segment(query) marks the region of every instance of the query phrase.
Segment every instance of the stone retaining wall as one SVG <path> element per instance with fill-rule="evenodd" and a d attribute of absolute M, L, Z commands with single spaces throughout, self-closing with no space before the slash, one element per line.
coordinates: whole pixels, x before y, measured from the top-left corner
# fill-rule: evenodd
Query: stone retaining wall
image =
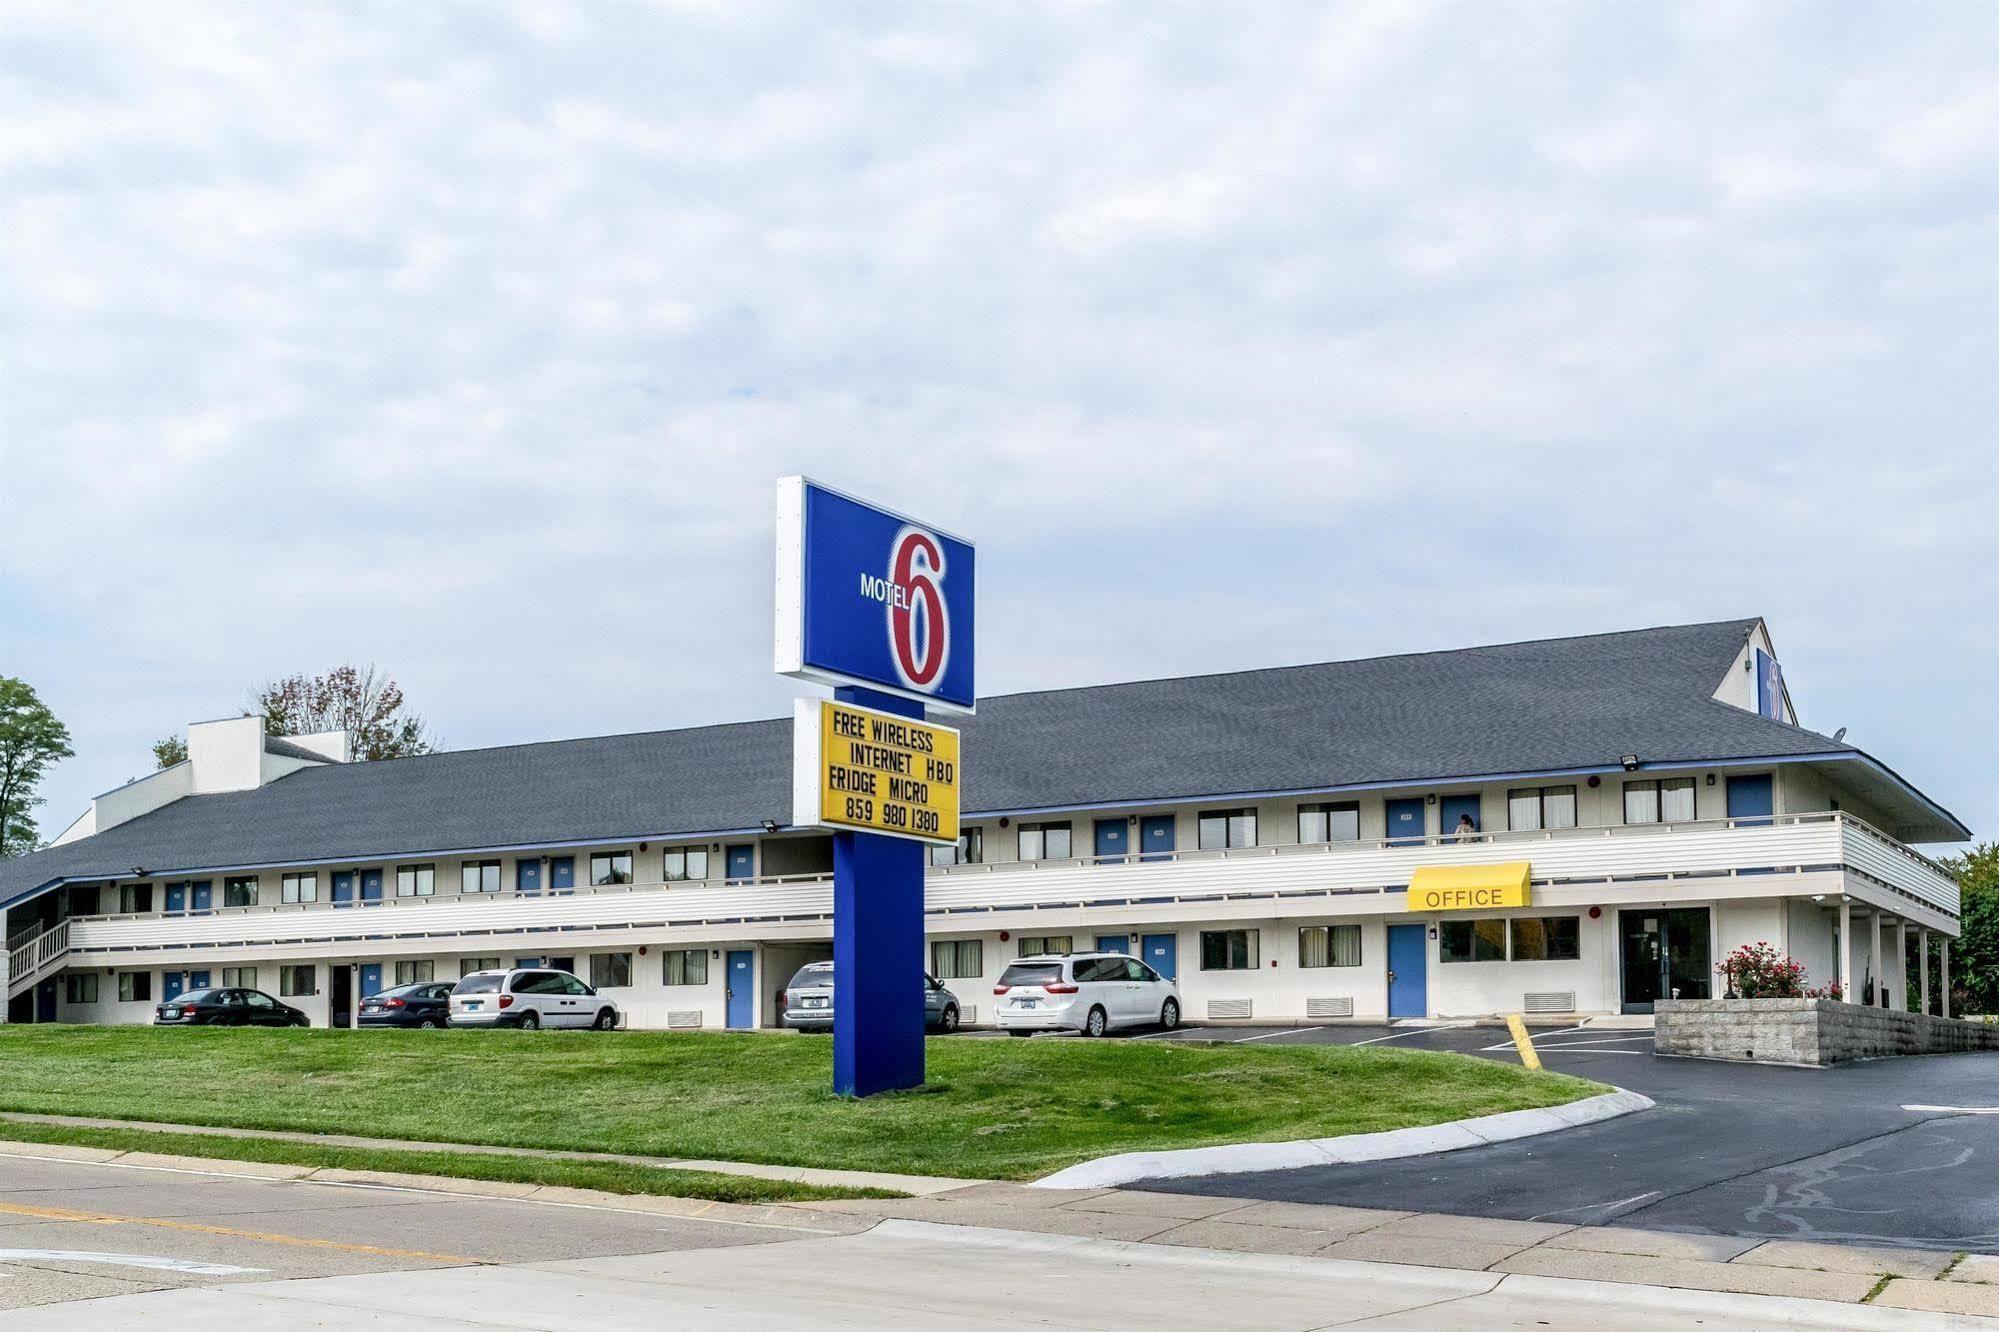
<path fill-rule="evenodd" d="M 1784 1064 L 1825 1065 L 1860 1058 L 1999 1049 L 1999 1025 L 1819 999 L 1662 1000 L 1655 1005 L 1655 1049 L 1659 1054 Z"/>

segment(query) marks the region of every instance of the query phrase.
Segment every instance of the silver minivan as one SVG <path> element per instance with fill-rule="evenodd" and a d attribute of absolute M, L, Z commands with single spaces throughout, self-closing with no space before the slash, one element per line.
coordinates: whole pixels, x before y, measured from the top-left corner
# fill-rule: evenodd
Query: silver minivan
<path fill-rule="evenodd" d="M 1119 952 L 1025 956 L 1008 965 L 995 988 L 997 1025 L 1011 1036 L 1026 1037 L 1040 1031 L 1075 1031 L 1099 1038 L 1115 1028 L 1154 1025 L 1170 1031 L 1180 1024 L 1182 1008 L 1177 985 L 1141 961 Z"/>
<path fill-rule="evenodd" d="M 619 1011 L 615 1003 L 569 972 L 542 968 L 480 970 L 461 977 L 450 994 L 448 1024 L 452 1027 L 514 1027 L 526 1029 L 575 1027 L 611 1030 L 619 1025 Z"/>
<path fill-rule="evenodd" d="M 794 975 L 784 991 L 783 1025 L 806 1031 L 830 1031 L 834 1022 L 834 965 L 830 960 L 807 964 Z M 961 1005 L 956 995 L 927 972 L 924 976 L 925 1026 L 944 1033 L 956 1031 L 960 1023 Z"/>

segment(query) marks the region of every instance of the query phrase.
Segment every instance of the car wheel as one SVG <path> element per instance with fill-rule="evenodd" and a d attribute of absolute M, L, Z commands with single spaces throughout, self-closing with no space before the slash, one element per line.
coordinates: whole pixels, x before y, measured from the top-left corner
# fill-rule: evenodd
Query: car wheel
<path fill-rule="evenodd" d="M 522 1030 L 530 1031 L 538 1029 L 540 1025 L 540 1020 L 538 1014 L 532 1010 L 523 1013 L 518 1020 L 517 1026 Z"/>
<path fill-rule="evenodd" d="M 435 1018 L 425 1017 L 420 1019 L 416 1025 L 420 1029 L 435 1029 L 440 1025 Z"/>
<path fill-rule="evenodd" d="M 1091 1037 L 1104 1037 L 1108 1031 L 1108 1021 L 1106 1011 L 1101 1007 L 1092 1007 L 1086 1019 L 1085 1034 Z"/>
<path fill-rule="evenodd" d="M 1163 1004 L 1160 1016 L 1160 1024 L 1162 1028 L 1169 1031 L 1178 1028 L 1180 1021 L 1180 1005 L 1176 998 L 1168 998 Z"/>
<path fill-rule="evenodd" d="M 593 1029 L 600 1031 L 609 1031 L 615 1028 L 617 1020 L 614 1010 L 607 1008 L 598 1013 L 593 1023 Z"/>
<path fill-rule="evenodd" d="M 960 1018 L 959 1011 L 955 1006 L 946 1006 L 942 1012 L 939 1027 L 940 1031 L 947 1034 L 958 1030 Z"/>

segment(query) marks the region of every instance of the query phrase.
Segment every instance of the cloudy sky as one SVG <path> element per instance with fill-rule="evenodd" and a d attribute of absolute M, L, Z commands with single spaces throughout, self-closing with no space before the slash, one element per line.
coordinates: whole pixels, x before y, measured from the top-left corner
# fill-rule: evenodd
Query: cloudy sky
<path fill-rule="evenodd" d="M 1989 836 L 1999 833 L 1999 8 L 1983 4 L 688 4 L 10 4 L 0 25 L 0 671 L 27 677 L 72 727 L 78 753 L 46 783 L 50 836 L 97 792 L 149 768 L 151 741 L 196 719 L 236 713 L 265 678 L 354 659 L 389 670 L 453 748 L 779 714 L 793 689 L 769 673 L 772 480 L 798 470 L 919 512 L 980 541 L 983 693 L 1761 614 L 1769 619 L 1803 720 L 1880 754 Z"/>

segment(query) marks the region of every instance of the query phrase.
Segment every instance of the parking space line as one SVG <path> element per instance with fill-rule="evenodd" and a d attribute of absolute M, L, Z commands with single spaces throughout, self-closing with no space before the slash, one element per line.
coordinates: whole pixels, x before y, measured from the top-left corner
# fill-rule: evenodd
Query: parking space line
<path fill-rule="evenodd" d="M 481 1265 L 484 1260 L 465 1256 L 317 1239 L 162 1218 L 124 1215 L 0 1202 L 0 1214 L 16 1215 L 35 1219 L 100 1225 L 136 1225 L 300 1247 L 325 1249 L 383 1257 L 462 1265 Z"/>
<path fill-rule="evenodd" d="M 199 1275 L 228 1276 L 265 1273 L 270 1269 L 211 1263 L 166 1256 L 74 1250 L 16 1248 L 0 1248 L 0 1263 L 48 1261 L 116 1266 Z"/>
<path fill-rule="evenodd" d="M 1351 1043 L 1355 1047 L 1398 1039 L 1408 1036 L 1422 1034 L 1435 1029 L 1429 1028 L 1414 1028 L 1378 1037 Z"/>
<path fill-rule="evenodd" d="M 1537 1040 L 1534 1044 L 1541 1049 L 1576 1049 L 1596 1046 L 1629 1045 L 1636 1043 L 1650 1043 L 1651 1038 L 1623 1038 L 1573 1042 L 1561 1042 L 1550 1044 L 1544 1044 Z"/>
<path fill-rule="evenodd" d="M 1246 1043 L 1268 1039 L 1284 1035 L 1294 1035 L 1325 1030 L 1324 1027 L 1315 1026 L 1303 1028 L 1289 1028 L 1234 1040 L 1229 1043 Z"/>

